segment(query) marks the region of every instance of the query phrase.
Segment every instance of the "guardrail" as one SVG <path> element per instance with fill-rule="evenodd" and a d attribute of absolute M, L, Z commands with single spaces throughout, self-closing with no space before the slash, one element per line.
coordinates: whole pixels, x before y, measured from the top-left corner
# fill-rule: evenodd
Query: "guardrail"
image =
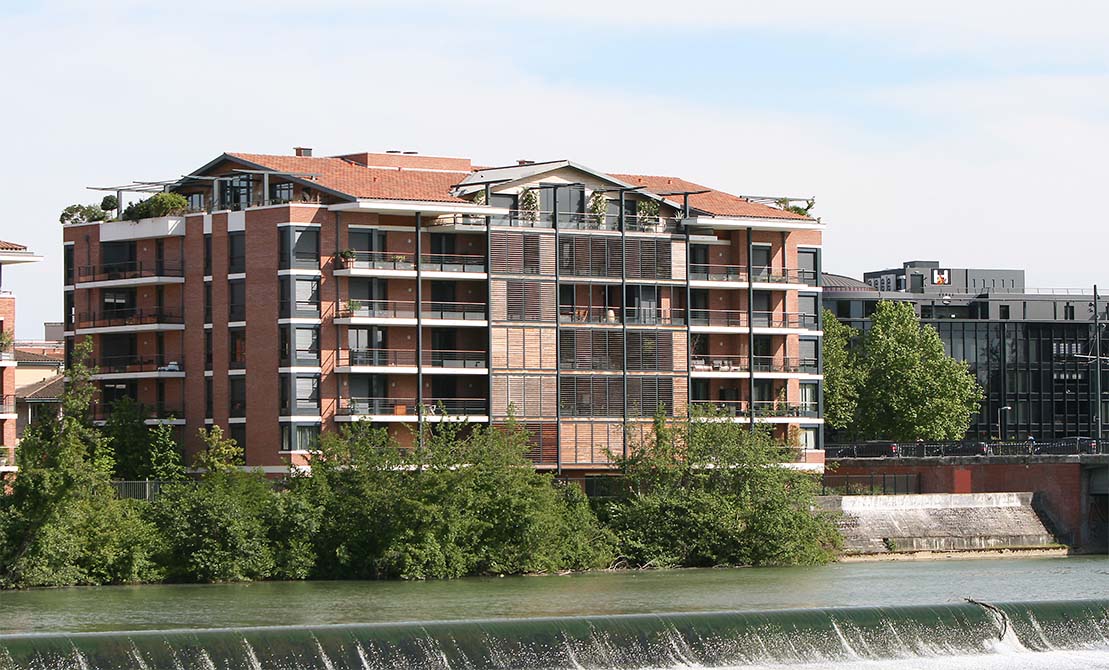
<path fill-rule="evenodd" d="M 1109 454 L 1109 443 L 1086 437 L 1073 437 L 1049 441 L 1023 441 L 989 442 L 985 441 L 917 442 L 900 443 L 893 441 L 876 441 L 857 443 L 826 444 L 824 450 L 828 459 L 854 458 L 924 458 L 1051 455 Z"/>
<path fill-rule="evenodd" d="M 98 374 L 112 374 L 142 372 L 184 372 L 184 357 L 180 354 L 172 356 L 154 354 L 156 355 L 130 355 L 102 356 L 97 360 Z"/>
<path fill-rule="evenodd" d="M 165 260 L 160 262 L 134 261 L 114 262 L 82 266 L 78 268 L 78 282 L 85 282 L 132 279 L 151 277 L 184 277 L 183 264 L 179 261 L 169 261 Z"/>
<path fill-rule="evenodd" d="M 78 316 L 76 327 L 80 329 L 85 328 L 159 324 L 184 324 L 183 316 L 179 311 L 162 308 L 124 308 L 118 309 L 82 312 Z"/>

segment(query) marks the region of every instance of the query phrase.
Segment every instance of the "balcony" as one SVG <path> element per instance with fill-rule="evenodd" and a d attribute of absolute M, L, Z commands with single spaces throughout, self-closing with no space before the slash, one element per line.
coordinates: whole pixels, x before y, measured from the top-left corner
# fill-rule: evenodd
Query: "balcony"
<path fill-rule="evenodd" d="M 422 272 L 465 273 L 475 273 L 484 274 L 486 270 L 485 257 L 481 255 L 449 254 L 422 254 L 420 268 Z"/>
<path fill-rule="evenodd" d="M 146 262 L 140 261 L 126 261 L 83 266 L 78 268 L 77 286 L 87 288 L 91 285 L 104 286 L 116 283 L 130 285 L 184 283 L 184 265 L 179 261 Z"/>
<path fill-rule="evenodd" d="M 159 403 L 145 404 L 139 406 L 140 413 L 147 425 L 154 425 L 162 423 L 184 424 L 184 412 L 183 405 L 179 403 Z M 109 419 L 112 409 L 112 402 L 99 402 L 94 405 L 92 415 L 94 422 L 105 422 Z"/>
<path fill-rule="evenodd" d="M 107 309 L 79 313 L 75 326 L 78 332 L 104 332 L 119 331 L 123 332 L 169 330 L 184 330 L 184 319 L 180 310 L 165 308 L 150 308 L 128 307 L 130 308 Z"/>
<path fill-rule="evenodd" d="M 559 212 L 558 217 L 558 229 L 563 230 L 596 231 L 619 231 L 619 215 L 603 214 Z M 491 215 L 490 220 L 492 226 L 536 228 L 553 228 L 553 212 L 545 211 L 511 210 L 506 214 Z M 681 219 L 657 216 L 646 216 L 626 215 L 624 220 L 625 230 L 631 232 L 673 233 L 678 230 Z"/>
<path fill-rule="evenodd" d="M 340 276 L 365 276 L 377 274 L 382 274 L 396 276 L 399 272 L 404 276 L 415 276 L 415 254 L 411 252 L 379 251 L 355 251 L 353 258 L 338 257 L 336 274 Z"/>
<path fill-rule="evenodd" d="M 752 324 L 755 329 L 803 331 L 816 330 L 820 327 L 816 315 L 767 311 L 757 311 L 752 313 Z M 746 329 L 748 325 L 747 312 L 742 310 L 695 309 L 691 313 L 690 325 L 696 327 L 728 329 L 737 328 Z"/>
<path fill-rule="evenodd" d="M 352 398 L 340 398 L 336 421 L 349 421 L 362 419 L 378 422 L 414 422 L 418 420 L 417 402 L 415 398 Z M 486 400 L 479 398 L 424 398 L 424 421 L 438 421 L 459 420 L 488 421 Z"/>
<path fill-rule="evenodd" d="M 620 315 L 622 311 L 629 325 L 655 325 L 676 326 L 684 324 L 684 310 L 675 308 L 659 308 L 631 307 L 621 310 L 621 307 L 559 305 L 559 323 L 576 324 L 621 325 Z"/>
<path fill-rule="evenodd" d="M 16 398 L 14 394 L 10 395 L 0 396 L 0 418 L 16 418 Z"/>
<path fill-rule="evenodd" d="M 421 314 L 423 320 L 448 321 L 453 322 L 457 325 L 486 325 L 486 305 L 482 303 L 460 302 L 433 301 L 422 303 Z"/>
<path fill-rule="evenodd" d="M 417 372 L 415 350 L 399 349 L 363 348 L 340 351 L 337 371 L 343 373 L 380 373 L 413 374 Z M 486 351 L 470 350 L 432 350 L 424 352 L 420 362 L 426 374 L 448 373 L 453 374 L 487 374 L 487 355 Z"/>
<path fill-rule="evenodd" d="M 757 284 L 783 285 L 779 290 L 789 287 L 812 286 L 817 285 L 817 273 L 807 270 L 786 269 L 763 266 L 755 267 L 749 275 L 745 265 L 689 263 L 689 276 L 691 281 L 729 282 L 746 287 L 749 276 Z"/>
<path fill-rule="evenodd" d="M 391 322 L 395 325 L 416 325 L 415 300 L 361 300 L 353 299 L 348 301 L 345 307 L 339 310 L 335 323 L 352 325 L 369 324 L 383 322 Z"/>
<path fill-rule="evenodd" d="M 700 408 L 721 417 L 739 420 L 750 420 L 752 413 L 757 421 L 771 423 L 792 423 L 799 419 L 819 420 L 819 412 L 817 403 L 802 403 L 783 401 L 758 401 L 750 402 L 742 400 L 690 400 L 691 409 Z"/>
<path fill-rule="evenodd" d="M 183 356 L 179 354 L 170 356 L 162 355 L 125 355 L 103 356 L 98 359 L 96 364 L 98 369 L 94 379 L 153 378 L 181 378 L 185 376 Z"/>

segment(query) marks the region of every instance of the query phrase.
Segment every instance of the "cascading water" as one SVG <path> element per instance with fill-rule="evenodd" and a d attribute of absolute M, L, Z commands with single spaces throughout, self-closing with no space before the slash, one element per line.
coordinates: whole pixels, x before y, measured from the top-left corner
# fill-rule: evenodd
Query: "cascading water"
<path fill-rule="evenodd" d="M 943 659 L 1011 654 L 1027 658 L 1066 651 L 1109 655 L 1109 600 L 999 604 L 991 606 L 974 603 L 928 607 L 812 609 L 783 611 L 639 615 L 355 625 L 0 636 L 0 670 L 139 669 L 247 668 L 289 670 L 510 668 L 524 670 L 579 668 L 587 669 L 708 668 L 807 665 L 811 667 L 883 667 L 882 663 L 910 659 Z M 1005 667 L 1036 667 L 1008 660 Z"/>

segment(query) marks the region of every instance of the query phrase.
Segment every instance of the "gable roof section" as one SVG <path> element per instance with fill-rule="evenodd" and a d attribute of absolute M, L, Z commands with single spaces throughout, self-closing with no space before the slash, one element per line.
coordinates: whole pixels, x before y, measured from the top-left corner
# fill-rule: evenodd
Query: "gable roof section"
<path fill-rule="evenodd" d="M 322 188 L 355 199 L 372 199 L 447 202 L 466 202 L 450 194 L 451 187 L 460 181 L 460 173 L 410 168 L 377 168 L 361 166 L 339 158 L 319 157 L 282 156 L 240 153 L 226 153 L 226 157 L 263 168 L 283 172 L 316 173 L 316 178 L 295 178 L 301 183 Z"/>
<path fill-rule="evenodd" d="M 4 251 L 23 252 L 27 251 L 27 247 L 19 244 L 0 240 L 0 251 Z"/>
<path fill-rule="evenodd" d="M 65 364 L 62 355 L 54 356 L 47 354 L 43 354 L 25 349 L 16 348 L 14 352 L 14 358 L 18 363 L 31 365 L 36 364 L 45 364 L 59 366 Z"/>
<path fill-rule="evenodd" d="M 613 177 L 633 185 L 643 185 L 649 190 L 656 193 L 669 193 L 681 191 L 709 191 L 689 196 L 690 207 L 713 216 L 782 219 L 792 219 L 802 221 L 813 221 L 810 217 L 751 201 L 745 198 L 709 188 L 677 177 L 625 174 L 612 174 Z M 682 195 L 666 196 L 671 200 L 682 202 Z"/>
<path fill-rule="evenodd" d="M 60 399 L 64 389 L 64 375 L 60 374 L 41 381 L 26 385 L 17 389 L 15 394 L 18 399 L 30 400 L 41 402 L 52 401 Z"/>

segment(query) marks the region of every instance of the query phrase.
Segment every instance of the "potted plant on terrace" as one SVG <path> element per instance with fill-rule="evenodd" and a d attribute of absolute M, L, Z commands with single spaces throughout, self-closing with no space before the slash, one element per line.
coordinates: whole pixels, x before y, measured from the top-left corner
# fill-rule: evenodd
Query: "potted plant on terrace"
<path fill-rule="evenodd" d="M 347 268 L 353 267 L 355 259 L 357 258 L 357 253 L 354 249 L 348 248 L 338 252 L 338 258 L 340 262 L 340 267 Z"/>
<path fill-rule="evenodd" d="M 591 194 L 588 205 L 589 220 L 597 229 L 604 229 L 608 206 L 608 200 L 602 191 L 598 190 Z"/>
<path fill-rule="evenodd" d="M 525 188 L 519 195 L 518 203 L 521 220 L 531 223 L 537 222 L 539 218 L 539 209 L 540 203 L 539 198 L 534 190 Z"/>

